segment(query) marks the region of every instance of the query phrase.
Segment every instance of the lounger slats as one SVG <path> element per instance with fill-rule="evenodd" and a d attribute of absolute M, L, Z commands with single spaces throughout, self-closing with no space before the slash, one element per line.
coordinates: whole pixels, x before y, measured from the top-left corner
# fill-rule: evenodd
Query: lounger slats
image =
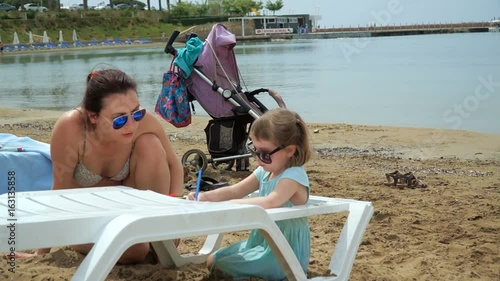
<path fill-rule="evenodd" d="M 60 196 L 76 204 L 80 204 L 86 206 L 90 208 L 102 210 L 107 209 L 117 209 L 124 210 L 131 209 L 135 207 L 128 204 L 122 202 L 118 202 L 115 200 L 110 200 L 106 197 L 102 196 L 97 196 L 91 193 L 89 194 L 71 194 Z"/>
<path fill-rule="evenodd" d="M 4 212 L 0 213 L 0 220 L 4 221 L 8 219 L 12 218 L 9 214 L 9 206 L 8 206 L 6 201 L 4 202 L 0 202 L 0 210 L 5 210 Z M 15 210 L 15 214 L 14 212 L 15 217 L 27 216 L 28 215 L 32 215 L 35 213 L 23 211 L 19 209 L 16 206 Z"/>

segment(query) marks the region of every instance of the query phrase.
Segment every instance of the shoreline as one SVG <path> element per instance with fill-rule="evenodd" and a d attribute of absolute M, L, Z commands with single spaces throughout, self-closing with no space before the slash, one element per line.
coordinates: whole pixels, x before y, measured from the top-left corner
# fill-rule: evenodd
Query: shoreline
<path fill-rule="evenodd" d="M 466 161 L 500 161 L 500 135 L 488 134 L 462 130 L 366 125 L 361 125 L 330 123 L 307 123 L 310 132 L 311 144 L 319 156 L 374 156 L 395 159 L 408 159 L 417 161 L 441 159 L 458 159 Z M 60 115 L 66 111 L 34 109 L 6 108 L 0 106 L 0 129 L 20 127 L 19 124 L 32 123 L 35 130 L 37 126 L 36 123 L 46 123 L 40 126 L 46 129 L 48 123 L 52 126 Z M 171 139 L 186 140 L 193 140 L 199 142 L 206 142 L 204 129 L 211 117 L 205 116 L 193 115 L 192 124 L 184 128 L 175 128 L 165 121 L 158 117 L 166 132 L 170 135 Z M 43 141 L 48 142 L 45 138 Z"/>
<path fill-rule="evenodd" d="M 102 50 L 125 49 L 150 48 L 160 48 L 158 47 L 164 48 L 167 42 L 152 42 L 150 43 L 140 43 L 117 45 L 108 45 L 96 46 L 74 47 L 64 48 L 42 49 L 32 49 L 16 51 L 10 51 L 8 52 L 4 51 L 2 56 L 11 56 L 27 54 L 57 53 L 59 52 L 63 53 L 68 52 L 72 52 L 92 50 Z M 177 42 L 173 44 L 178 48 L 183 46 L 185 44 Z"/>

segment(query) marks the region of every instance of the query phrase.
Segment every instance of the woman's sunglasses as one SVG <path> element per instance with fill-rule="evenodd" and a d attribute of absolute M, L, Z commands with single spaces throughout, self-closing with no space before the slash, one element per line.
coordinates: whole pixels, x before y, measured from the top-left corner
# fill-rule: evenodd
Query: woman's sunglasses
<path fill-rule="evenodd" d="M 253 156 L 258 157 L 259 160 L 266 164 L 270 164 L 272 163 L 272 159 L 271 156 L 277 152 L 285 148 L 285 146 L 279 146 L 275 149 L 270 152 L 264 151 L 259 151 L 252 145 L 254 144 L 249 143 L 247 147 L 249 152 L 253 155 Z"/>
<path fill-rule="evenodd" d="M 114 117 L 112 124 L 114 129 L 118 130 L 125 126 L 128 120 L 129 115 L 128 114 L 126 115 L 119 116 L 115 118 Z M 143 119 L 143 118 L 146 114 L 146 109 L 141 109 L 131 113 L 133 119 L 137 122 L 138 122 Z"/>

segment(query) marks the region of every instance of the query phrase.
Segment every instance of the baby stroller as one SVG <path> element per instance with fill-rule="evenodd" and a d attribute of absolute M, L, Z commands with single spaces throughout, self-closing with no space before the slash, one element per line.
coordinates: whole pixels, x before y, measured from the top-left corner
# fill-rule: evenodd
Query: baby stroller
<path fill-rule="evenodd" d="M 236 171 L 248 170 L 250 154 L 247 149 L 248 134 L 251 123 L 269 109 L 254 96 L 267 91 L 274 99 L 281 108 L 286 106 L 278 94 L 271 90 L 262 88 L 249 92 L 242 88 L 235 56 L 233 49 L 236 44 L 236 38 L 223 24 L 215 24 L 212 28 L 205 41 L 201 52 L 194 63 L 193 73 L 186 80 L 186 84 L 191 100 L 197 100 L 200 105 L 212 118 L 208 123 L 205 129 L 209 158 L 200 149 L 193 149 L 186 152 L 182 158 L 182 162 L 185 167 L 194 167 L 195 172 L 201 169 L 205 171 L 209 163 L 216 169 L 222 169 L 231 170 L 236 163 Z M 180 31 L 174 31 L 168 40 L 165 50 L 167 54 L 177 55 L 177 51 L 172 45 Z M 190 37 L 197 36 L 191 33 Z"/>

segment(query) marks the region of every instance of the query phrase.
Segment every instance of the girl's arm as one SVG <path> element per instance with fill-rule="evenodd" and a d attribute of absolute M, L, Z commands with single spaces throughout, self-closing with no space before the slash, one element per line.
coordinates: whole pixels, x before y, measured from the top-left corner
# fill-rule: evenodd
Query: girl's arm
<path fill-rule="evenodd" d="M 302 185 L 291 179 L 285 178 L 280 180 L 274 190 L 269 194 L 265 196 L 250 198 L 237 199 L 231 200 L 231 202 L 243 204 L 249 204 L 256 205 L 260 206 L 265 209 L 276 208 L 283 206 L 287 201 L 291 200 L 296 205 L 305 204 L 307 200 L 307 189 Z"/>
<path fill-rule="evenodd" d="M 210 201 L 214 202 L 231 200 L 232 199 L 241 198 L 259 189 L 259 184 L 258 180 L 253 173 L 243 180 L 233 185 L 216 189 L 208 192 L 199 193 L 198 197 L 198 201 Z M 194 200 L 194 192 L 191 192 L 188 196 L 188 200 Z"/>
<path fill-rule="evenodd" d="M 163 128 L 158 119 L 157 119 L 149 112 L 147 112 L 145 118 L 144 122 L 146 126 L 142 131 L 144 133 L 150 132 L 154 134 L 159 138 L 166 153 L 167 157 L 168 166 L 170 171 L 170 188 L 169 193 L 172 194 L 179 195 L 183 194 L 184 184 L 184 174 L 182 164 L 180 159 L 174 151 L 170 142 Z"/>

